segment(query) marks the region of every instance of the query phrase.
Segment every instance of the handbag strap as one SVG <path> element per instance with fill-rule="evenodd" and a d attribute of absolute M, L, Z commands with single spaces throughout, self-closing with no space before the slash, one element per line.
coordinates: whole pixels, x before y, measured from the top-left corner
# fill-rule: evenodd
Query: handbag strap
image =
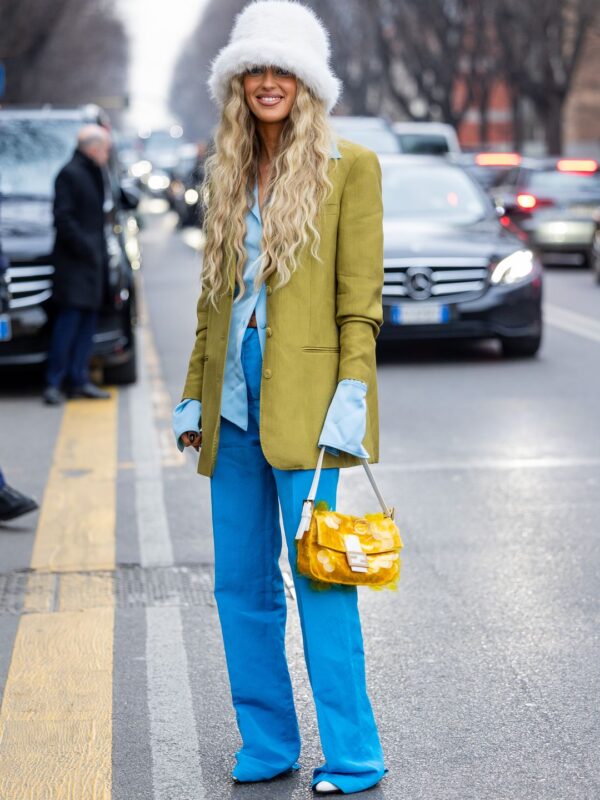
<path fill-rule="evenodd" d="M 388 507 L 376 482 L 373 474 L 366 458 L 361 458 L 360 460 L 383 511 L 384 515 L 393 519 L 393 509 Z M 307 498 L 308 501 L 314 502 L 319 481 L 325 452 L 325 447 L 321 447 L 312 483 Z"/>

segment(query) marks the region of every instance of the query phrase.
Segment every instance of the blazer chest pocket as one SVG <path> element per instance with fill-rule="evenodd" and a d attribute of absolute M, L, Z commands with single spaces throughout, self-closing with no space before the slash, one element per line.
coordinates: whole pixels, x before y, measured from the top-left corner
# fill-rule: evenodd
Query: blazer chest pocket
<path fill-rule="evenodd" d="M 314 353 L 340 353 L 340 345 L 336 346 L 305 346 L 301 349 L 305 352 Z"/>

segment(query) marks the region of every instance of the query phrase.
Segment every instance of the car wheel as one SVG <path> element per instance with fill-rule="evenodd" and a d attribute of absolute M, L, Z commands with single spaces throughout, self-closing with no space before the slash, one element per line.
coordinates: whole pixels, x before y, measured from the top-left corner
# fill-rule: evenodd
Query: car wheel
<path fill-rule="evenodd" d="M 137 355 L 135 345 L 130 349 L 130 358 L 124 363 L 104 368 L 104 383 L 114 385 L 123 385 L 135 383 L 137 379 Z"/>
<path fill-rule="evenodd" d="M 535 356 L 539 349 L 541 344 L 541 335 L 529 336 L 501 339 L 502 352 L 505 357 L 531 357 Z"/>

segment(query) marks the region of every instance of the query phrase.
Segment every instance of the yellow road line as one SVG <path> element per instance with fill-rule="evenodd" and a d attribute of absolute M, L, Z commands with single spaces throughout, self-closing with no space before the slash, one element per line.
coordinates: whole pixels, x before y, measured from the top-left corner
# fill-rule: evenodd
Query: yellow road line
<path fill-rule="evenodd" d="M 115 525 L 117 454 L 117 393 L 113 391 L 110 400 L 80 400 L 67 405 L 58 439 L 42 506 L 31 563 L 32 569 L 56 571 L 95 569 L 112 569 L 115 561 Z"/>
<path fill-rule="evenodd" d="M 115 560 L 117 437 L 117 397 L 115 391 L 108 401 L 79 401 L 67 404 L 58 438 L 36 535 L 26 596 L 14 646 L 0 713 L 0 799 L 5 800 L 111 800 L 112 703 L 114 614 L 113 575 Z M 96 574 L 85 574 L 92 570 L 107 570 Z"/>
<path fill-rule="evenodd" d="M 114 608 L 86 609 L 87 611 L 23 615 L 19 624 L 0 717 L 0 797 L 4 800 L 111 800 L 112 701 L 112 660 Z"/>

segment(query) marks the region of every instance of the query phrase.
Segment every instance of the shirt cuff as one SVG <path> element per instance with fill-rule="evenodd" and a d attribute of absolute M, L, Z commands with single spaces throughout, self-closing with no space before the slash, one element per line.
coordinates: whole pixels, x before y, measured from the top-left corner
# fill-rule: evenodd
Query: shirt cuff
<path fill-rule="evenodd" d="M 172 420 L 172 427 L 178 449 L 183 452 L 184 446 L 181 440 L 181 435 L 189 431 L 200 432 L 201 412 L 201 402 L 194 399 L 184 399 L 173 409 Z"/>
<path fill-rule="evenodd" d="M 344 379 L 338 383 L 334 396 L 330 404 L 322 431 L 318 443 L 319 447 L 325 447 L 327 452 L 337 456 L 343 451 L 360 458 L 370 458 L 369 454 L 362 444 L 366 431 L 367 407 L 366 398 L 367 386 L 364 382 L 353 379 Z"/>

